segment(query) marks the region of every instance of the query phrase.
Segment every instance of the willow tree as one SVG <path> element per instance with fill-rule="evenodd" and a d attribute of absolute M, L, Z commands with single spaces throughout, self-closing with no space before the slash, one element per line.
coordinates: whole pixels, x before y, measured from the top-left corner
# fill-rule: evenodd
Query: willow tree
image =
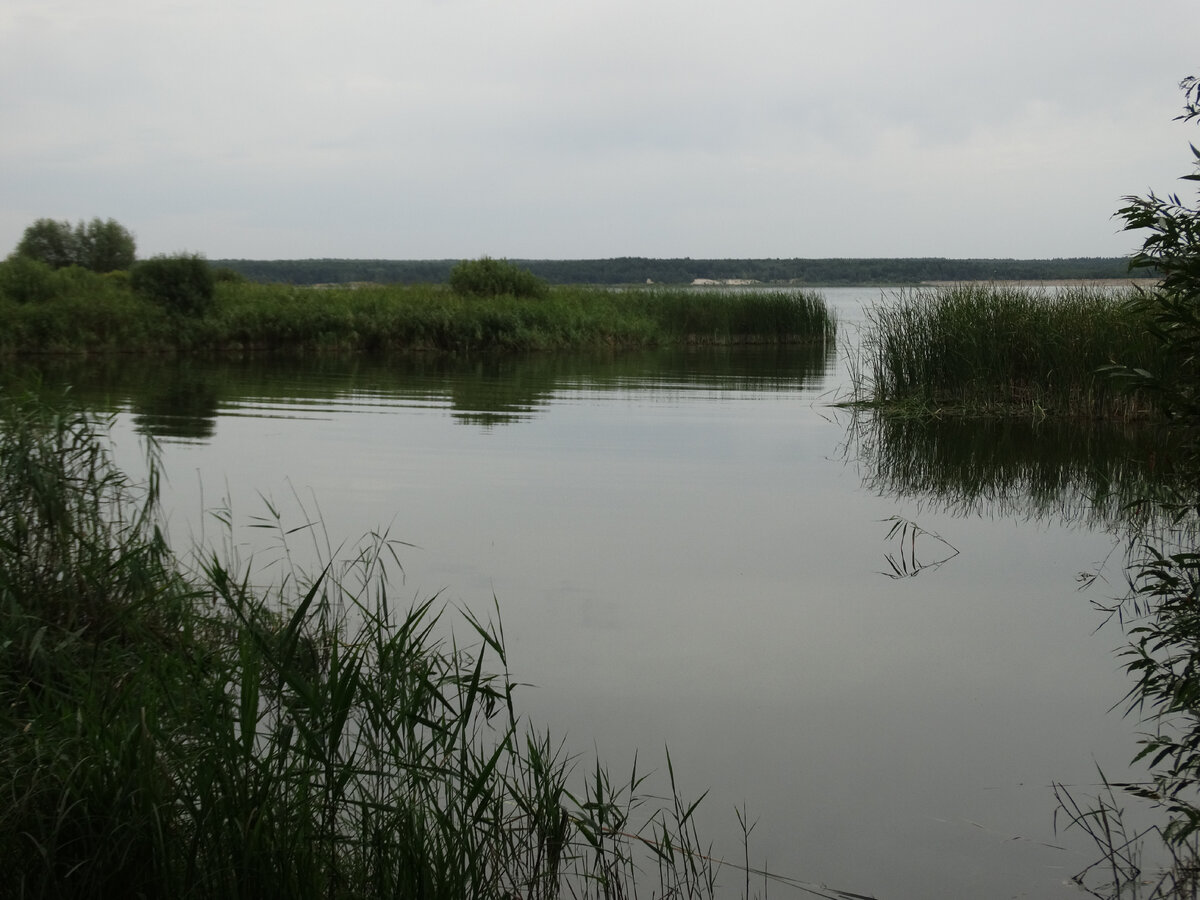
<path fill-rule="evenodd" d="M 94 218 L 89 222 L 80 221 L 73 227 L 69 221 L 41 218 L 28 226 L 15 250 L 15 255 L 38 260 L 56 269 L 76 265 L 101 273 L 129 269 L 133 263 L 137 252 L 134 236 L 123 226 L 113 219 Z"/>

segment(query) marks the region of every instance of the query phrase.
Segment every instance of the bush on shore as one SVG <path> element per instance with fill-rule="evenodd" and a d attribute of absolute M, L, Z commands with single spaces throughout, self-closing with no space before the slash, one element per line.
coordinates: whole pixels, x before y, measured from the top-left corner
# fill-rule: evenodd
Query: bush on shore
<path fill-rule="evenodd" d="M 450 273 L 448 283 L 455 294 L 487 297 L 510 296 L 518 298 L 543 299 L 549 295 L 549 287 L 546 282 L 529 271 L 506 260 L 498 260 L 485 256 L 475 260 L 465 260 L 454 266 Z"/>
<path fill-rule="evenodd" d="M 198 316 L 208 311 L 213 305 L 216 281 L 213 270 L 202 255 L 182 253 L 171 256 L 159 255 L 135 265 L 130 276 L 130 285 L 135 292 L 161 305 L 170 312 L 188 316 Z"/>

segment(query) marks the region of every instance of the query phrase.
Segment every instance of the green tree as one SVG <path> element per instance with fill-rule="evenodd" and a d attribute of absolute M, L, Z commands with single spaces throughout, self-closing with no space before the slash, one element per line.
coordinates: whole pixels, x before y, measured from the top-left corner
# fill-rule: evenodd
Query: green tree
<path fill-rule="evenodd" d="M 37 260 L 57 269 L 72 265 L 79 264 L 79 247 L 75 232 L 68 220 L 57 221 L 49 218 L 40 218 L 27 227 L 15 250 L 15 255 Z"/>
<path fill-rule="evenodd" d="M 1170 491 L 1144 500 L 1159 502 L 1174 515 L 1171 528 L 1155 540 L 1135 534 L 1136 551 L 1127 570 L 1132 588 L 1132 608 L 1144 614 L 1131 632 L 1132 640 L 1125 652 L 1126 667 L 1137 683 L 1128 695 L 1129 709 L 1160 725 L 1154 734 L 1145 737 L 1139 757 L 1148 760 L 1154 782 L 1133 792 L 1162 806 L 1170 820 L 1163 836 L 1185 855 L 1176 856 L 1177 866 L 1195 866 L 1197 858 L 1184 842 L 1200 833 L 1200 546 L 1200 360 L 1200 204 L 1192 197 L 1190 204 L 1174 193 L 1161 198 L 1152 192 L 1147 197 L 1129 196 L 1118 213 L 1128 230 L 1149 232 L 1130 266 L 1158 271 L 1158 285 L 1140 292 L 1138 298 L 1167 354 L 1167 362 L 1154 372 L 1114 366 L 1113 373 L 1155 392 L 1171 423 L 1176 478 Z M 1188 77 L 1180 85 L 1186 96 L 1182 121 L 1200 119 L 1200 79 Z M 1200 182 L 1200 150 L 1192 146 L 1194 171 L 1182 180 Z M 1154 896 L 1184 896 L 1168 892 Z"/>
<path fill-rule="evenodd" d="M 504 295 L 516 297 L 541 298 L 548 296 L 549 290 L 547 283 L 530 272 L 506 260 L 498 260 L 485 256 L 477 260 L 465 260 L 457 264 L 450 272 L 449 285 L 456 294 L 494 297 Z"/>
<path fill-rule="evenodd" d="M 180 253 L 172 256 L 159 255 L 135 265 L 130 274 L 130 284 L 136 292 L 160 304 L 172 312 L 187 315 L 201 315 L 211 307 L 215 296 L 215 278 L 212 268 L 201 254 Z"/>
<path fill-rule="evenodd" d="M 115 220 L 94 218 L 86 223 L 81 220 L 73 228 L 69 221 L 42 218 L 27 227 L 13 254 L 39 261 L 56 269 L 77 265 L 100 273 L 131 268 L 135 258 L 136 246 L 133 235 Z"/>
<path fill-rule="evenodd" d="M 88 224 L 81 222 L 75 228 L 75 237 L 79 255 L 78 264 L 99 273 L 130 269 L 135 261 L 136 246 L 134 237 L 126 228 L 111 218 L 103 221 L 94 217 Z"/>
<path fill-rule="evenodd" d="M 0 295 L 8 298 L 17 303 L 37 303 L 51 300 L 58 289 L 56 284 L 55 271 L 45 263 L 33 258 L 14 253 L 6 260 L 0 263 Z"/>
<path fill-rule="evenodd" d="M 1117 215 L 1125 221 L 1125 230 L 1148 231 L 1141 248 L 1131 260 L 1130 269 L 1152 269 L 1161 277 L 1156 287 L 1141 291 L 1138 302 L 1148 314 L 1155 334 L 1169 351 L 1170 366 L 1154 373 L 1124 369 L 1119 373 L 1155 391 L 1190 454 L 1189 468 L 1200 476 L 1200 207 L 1193 198 L 1191 206 L 1175 193 L 1160 197 L 1152 192 L 1146 197 L 1128 196 Z M 1185 95 L 1184 113 L 1176 121 L 1191 121 L 1200 118 L 1200 79 L 1192 75 L 1180 83 Z M 1181 180 L 1200 182 L 1200 150 L 1191 145 L 1193 171 Z"/>

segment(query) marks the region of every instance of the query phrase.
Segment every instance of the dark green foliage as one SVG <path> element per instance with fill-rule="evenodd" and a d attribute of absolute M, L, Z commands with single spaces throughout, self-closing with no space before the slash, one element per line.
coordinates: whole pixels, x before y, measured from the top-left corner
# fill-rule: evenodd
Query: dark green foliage
<path fill-rule="evenodd" d="M 871 310 L 862 341 L 863 360 L 856 386 L 864 402 L 887 410 L 938 414 L 1105 417 L 1125 418 L 1149 415 L 1152 399 L 1147 393 L 1124 390 L 1101 372 L 1115 360 L 1128 360 L 1141 367 L 1154 367 L 1162 348 L 1148 336 L 1146 317 L 1127 302 L 1128 294 L 1091 288 L 1070 288 L 1056 294 L 1026 288 L 977 285 L 962 285 L 948 288 L 928 288 L 902 293 Z"/>
<path fill-rule="evenodd" d="M 54 269 L 48 264 L 30 256 L 14 254 L 0 264 L 0 295 L 18 303 L 37 303 L 47 301 L 54 297 L 59 291 Z"/>
<path fill-rule="evenodd" d="M 552 284 L 642 285 L 648 281 L 662 285 L 688 285 L 695 279 L 750 279 L 766 284 L 821 286 L 850 285 L 913 285 L 929 282 L 1082 279 L 1124 279 L 1130 277 L 1127 258 L 1005 259 L 887 258 L 861 259 L 707 259 L 622 257 L 618 258 L 565 260 L 517 259 L 510 261 Z M 258 282 L 302 285 L 343 283 L 412 284 L 445 283 L 457 260 L 304 259 L 296 260 L 263 260 L 223 259 L 213 264 L 229 267 Z M 1134 276 L 1152 277 L 1153 272 L 1140 269 Z"/>
<path fill-rule="evenodd" d="M 1165 352 L 1159 365 L 1143 366 L 1127 361 L 1112 374 L 1151 392 L 1169 416 L 1173 434 L 1182 446 L 1181 465 L 1184 484 L 1164 497 L 1161 492 L 1152 497 L 1174 514 L 1174 527 L 1149 538 L 1138 534 L 1134 539 L 1135 553 L 1129 572 L 1133 593 L 1128 605 L 1145 617 L 1131 632 L 1134 639 L 1126 654 L 1128 671 L 1137 679 L 1130 696 L 1130 710 L 1158 722 L 1157 732 L 1145 741 L 1140 757 L 1149 761 L 1155 784 L 1137 792 L 1161 804 L 1169 816 L 1168 838 L 1176 847 L 1188 847 L 1200 830 L 1200 552 L 1196 549 L 1200 527 L 1200 364 L 1195 356 L 1200 348 L 1200 209 L 1194 197 L 1187 203 L 1174 193 L 1162 199 L 1151 192 L 1147 198 L 1129 197 L 1119 214 L 1128 229 L 1149 232 L 1132 265 L 1157 269 L 1163 278 L 1156 287 L 1140 292 L 1134 306 L 1149 320 L 1151 332 Z M 1200 81 L 1189 77 L 1181 85 L 1186 95 L 1184 121 L 1200 119 Z M 1183 180 L 1200 181 L 1200 151 L 1192 147 L 1194 171 Z"/>
<path fill-rule="evenodd" d="M 498 260 L 485 256 L 475 260 L 463 260 L 450 271 L 448 282 L 454 292 L 462 296 L 472 295 L 486 297 L 509 296 L 520 298 L 539 299 L 548 296 L 548 285 L 529 271 L 505 260 Z"/>
<path fill-rule="evenodd" d="M 0 865 L 8 873 L 6 891 L 13 897 L 92 896 L 121 893 L 151 895 L 158 877 L 153 808 L 169 800 L 155 757 L 153 733 L 163 704 L 152 678 L 182 676 L 183 634 L 179 631 L 187 592 L 172 568 L 164 543 L 146 515 L 153 504 L 153 481 L 140 497 L 113 468 L 82 415 L 55 414 L 7 403 L 0 416 L 0 688 L 5 698 L 0 735 L 0 776 L 5 802 L 0 805 Z M 123 829 L 106 828 L 104 821 L 123 821 Z M 150 679 L 139 674 L 148 663 L 154 672 Z"/>
<path fill-rule="evenodd" d="M 15 255 L 39 261 L 52 268 L 59 268 L 79 263 L 80 256 L 79 249 L 75 234 L 69 221 L 58 221 L 47 218 L 37 220 L 25 229 L 23 235 L 14 252 Z"/>
<path fill-rule="evenodd" d="M 81 223 L 76 227 L 76 237 L 79 247 L 79 264 L 95 272 L 104 273 L 129 269 L 134 263 L 136 252 L 135 240 L 130 232 L 113 219 L 104 221 L 94 217 L 86 226 Z"/>
<path fill-rule="evenodd" d="M 37 295 L 48 302 L 21 305 L 3 293 L 3 268 L 0 272 L 0 352 L 147 350 L 435 350 L 451 352 L 504 351 L 627 347 L 687 343 L 833 342 L 835 322 L 821 296 L 812 292 L 776 291 L 764 295 L 743 291 L 574 288 L 556 287 L 540 298 L 459 296 L 441 286 L 368 286 L 326 289 L 225 281 L 216 283 L 213 303 L 203 316 L 182 316 L 144 287 L 144 273 L 160 265 L 154 259 L 137 265 L 128 280 L 116 273 L 100 276 L 75 268 L 51 272 L 51 289 Z M 143 284 L 142 291 L 131 291 L 127 283 Z"/>
<path fill-rule="evenodd" d="M 214 300 L 216 283 L 212 268 L 201 254 L 183 254 L 170 256 L 160 255 L 144 261 L 135 266 L 131 273 L 130 283 L 134 291 L 152 300 L 171 312 L 187 316 L 201 316 L 211 308 Z"/>
<path fill-rule="evenodd" d="M 134 263 L 136 248 L 134 238 L 130 232 L 113 219 L 103 220 L 95 218 L 85 224 L 82 220 L 73 227 L 68 220 L 59 221 L 45 218 L 36 221 L 26 229 L 13 255 L 40 261 L 55 269 L 75 265 L 100 273 L 128 269 Z"/>
<path fill-rule="evenodd" d="M 1117 374 L 1155 392 L 1162 406 L 1188 438 L 1196 469 L 1200 472 L 1200 209 L 1193 200 L 1191 206 L 1174 193 L 1161 198 L 1152 193 L 1146 198 L 1130 196 L 1118 214 L 1124 220 L 1126 230 L 1149 231 L 1140 250 L 1134 257 L 1130 267 L 1160 272 L 1162 280 L 1154 287 L 1140 292 L 1135 304 L 1146 316 L 1153 335 L 1167 353 L 1159 367 L 1142 366 L 1131 360 L 1122 360 L 1123 368 Z M 1188 121 L 1200 118 L 1200 81 L 1190 77 L 1181 84 L 1186 96 L 1185 113 L 1177 118 Z M 1192 146 L 1194 173 L 1181 177 L 1187 181 L 1200 181 L 1200 150 Z"/>
<path fill-rule="evenodd" d="M 814 291 L 778 290 L 663 289 L 639 288 L 624 292 L 623 296 L 637 298 L 647 314 L 662 332 L 683 341 L 720 343 L 739 342 L 834 341 L 837 324 L 820 293 Z"/>
<path fill-rule="evenodd" d="M 183 342 L 194 340 L 194 329 L 181 329 L 161 306 L 132 292 L 123 278 L 114 274 L 98 275 L 76 267 L 47 272 L 50 277 L 49 291 L 28 299 L 36 302 L 19 302 L 19 298 L 9 296 L 0 287 L 0 355 L 24 352 L 128 352 L 132 350 L 160 352 L 173 347 L 188 346 Z M 0 264 L 0 283 L 3 279 L 5 269 L 13 260 Z"/>
<path fill-rule="evenodd" d="M 218 283 L 243 283 L 248 280 L 243 274 L 227 266 L 217 266 L 213 268 L 214 280 Z"/>
<path fill-rule="evenodd" d="M 1162 281 L 1138 293 L 1128 307 L 1142 319 L 1160 352 L 1149 364 L 1125 356 L 1107 370 L 1114 379 L 1151 395 L 1157 408 L 1166 414 L 1175 451 L 1173 480 L 1147 486 L 1136 500 L 1156 511 L 1150 528 L 1130 528 L 1127 573 L 1131 592 L 1114 611 L 1129 628 L 1130 643 L 1123 652 L 1126 669 L 1135 681 L 1126 698 L 1127 712 L 1152 732 L 1145 736 L 1137 759 L 1147 763 L 1151 780 L 1124 786 L 1162 812 L 1167 823 L 1154 829 L 1165 841 L 1169 865 L 1151 879 L 1137 864 L 1141 854 L 1131 851 L 1111 787 L 1086 809 L 1063 788 L 1056 790 L 1070 821 L 1094 837 L 1111 875 L 1111 896 L 1140 896 L 1139 888 L 1149 889 L 1148 897 L 1195 898 L 1200 887 L 1200 653 L 1200 445 L 1200 365 L 1195 358 L 1200 345 L 1200 206 L 1172 194 L 1163 199 L 1152 193 L 1146 197 L 1129 196 L 1118 214 L 1129 230 L 1148 232 L 1132 266 L 1159 272 Z M 1186 95 L 1184 121 L 1200 119 L 1200 81 L 1191 76 L 1180 84 Z M 1200 152 L 1193 147 L 1193 171 L 1184 180 L 1200 182 Z"/>

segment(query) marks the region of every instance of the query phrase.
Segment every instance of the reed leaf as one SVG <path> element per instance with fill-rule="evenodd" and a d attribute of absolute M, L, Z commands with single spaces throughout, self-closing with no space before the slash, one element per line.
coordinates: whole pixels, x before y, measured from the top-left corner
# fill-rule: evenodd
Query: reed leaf
<path fill-rule="evenodd" d="M 1105 371 L 1117 363 L 1152 370 L 1163 360 L 1162 345 L 1150 333 L 1149 321 L 1129 292 L 1080 287 L 1051 292 L 1020 287 L 968 284 L 899 292 L 871 309 L 861 343 L 865 361 L 858 370 L 856 393 L 860 403 L 885 409 L 893 414 L 1097 418 L 1133 419 L 1147 417 L 1153 410 L 1153 398 L 1145 390 L 1126 390 Z"/>
<path fill-rule="evenodd" d="M 396 551 L 386 534 L 371 534 L 341 562 L 329 561 L 313 577 L 292 569 L 286 545 L 278 555 L 284 568 L 274 586 L 253 587 L 248 572 L 207 546 L 179 559 L 166 546 L 157 512 L 155 480 L 135 485 L 113 465 L 98 423 L 86 416 L 3 397 L 0 403 L 0 683 L 6 702 L 0 714 L 0 859 L 9 897 L 30 898 L 177 897 L 181 898 L 528 897 L 634 897 L 647 851 L 660 859 L 660 883 L 676 895 L 715 896 L 720 890 L 710 852 L 701 852 L 693 803 L 674 796 L 674 761 L 667 757 L 671 797 L 660 803 L 649 791 L 635 761 L 629 782 L 615 787 L 599 759 L 584 779 L 563 747 L 516 716 L 500 624 L 464 615 L 469 644 L 459 645 L 444 605 L 432 598 L 396 609 L 388 600 L 386 564 Z M 297 536 L 270 506 L 265 518 L 284 542 Z"/>

